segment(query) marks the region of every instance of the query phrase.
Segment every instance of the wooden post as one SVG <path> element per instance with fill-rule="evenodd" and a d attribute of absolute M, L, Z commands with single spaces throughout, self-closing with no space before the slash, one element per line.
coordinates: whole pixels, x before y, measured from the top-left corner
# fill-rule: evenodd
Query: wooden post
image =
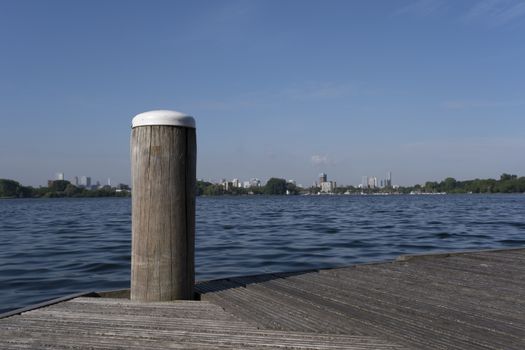
<path fill-rule="evenodd" d="M 194 273 L 196 158 L 196 137 L 195 122 L 193 118 L 175 111 L 159 110 L 139 114 L 133 119 L 131 139 L 132 199 L 132 236 L 131 279 L 131 300 L 148 301 L 189 300 L 193 299 Z"/>

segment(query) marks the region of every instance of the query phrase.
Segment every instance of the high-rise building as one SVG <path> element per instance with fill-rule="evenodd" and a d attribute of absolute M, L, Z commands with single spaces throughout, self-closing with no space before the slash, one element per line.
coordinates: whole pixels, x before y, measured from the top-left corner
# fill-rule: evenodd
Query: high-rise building
<path fill-rule="evenodd" d="M 78 176 L 74 176 L 73 180 L 72 181 L 74 186 L 78 186 L 79 184 L 79 180 Z"/>
<path fill-rule="evenodd" d="M 89 187 L 87 188 L 91 187 L 91 177 L 85 176 L 81 176 L 80 181 L 80 186 Z"/>
<path fill-rule="evenodd" d="M 388 187 L 392 187 L 392 175 L 390 171 L 388 171 L 387 174 L 386 178 L 386 182 L 385 186 Z"/>
<path fill-rule="evenodd" d="M 58 180 L 64 180 L 64 173 L 58 172 L 60 173 L 56 173 L 55 179 Z"/>
<path fill-rule="evenodd" d="M 327 178 L 327 174 L 323 173 L 322 172 L 319 176 L 319 182 L 320 192 L 325 193 L 332 193 L 335 189 L 336 185 L 335 181 L 328 181 Z"/>
<path fill-rule="evenodd" d="M 236 188 L 238 188 L 242 187 L 242 185 L 241 181 L 238 180 L 240 179 L 233 179 L 232 182 L 232 186 Z"/>
<path fill-rule="evenodd" d="M 326 193 L 332 193 L 335 188 L 334 183 L 331 181 L 324 181 L 326 182 L 322 182 L 320 188 L 321 186 L 321 192 Z"/>
<path fill-rule="evenodd" d="M 369 184 L 368 176 L 362 176 L 362 182 L 361 184 L 363 189 L 364 189 L 368 188 Z"/>

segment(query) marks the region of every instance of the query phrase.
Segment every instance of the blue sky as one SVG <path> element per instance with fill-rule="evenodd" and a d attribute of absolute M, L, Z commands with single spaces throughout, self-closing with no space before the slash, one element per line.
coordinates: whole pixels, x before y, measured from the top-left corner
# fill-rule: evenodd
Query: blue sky
<path fill-rule="evenodd" d="M 310 186 L 321 170 L 340 184 L 359 184 L 363 175 L 383 177 L 386 171 L 392 171 L 394 184 L 412 184 L 452 176 L 459 179 L 497 177 L 503 172 L 525 175 L 525 0 L 440 1 L 436 0 L 374 1 L 247 1 L 49 1 L 0 1 L 0 178 L 12 178 L 29 185 L 40 185 L 57 172 L 64 172 L 67 178 L 84 175 L 103 181 L 111 176 L 113 182 L 130 182 L 129 147 L 130 123 L 134 114 L 153 109 L 174 109 L 196 116 L 198 137 L 198 177 L 213 180 L 285 177 Z"/>

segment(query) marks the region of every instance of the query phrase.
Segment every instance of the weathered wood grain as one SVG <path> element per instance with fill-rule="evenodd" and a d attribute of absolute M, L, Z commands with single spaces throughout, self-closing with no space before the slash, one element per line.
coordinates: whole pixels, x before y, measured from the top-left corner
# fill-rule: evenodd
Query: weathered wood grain
<path fill-rule="evenodd" d="M 5 349 L 22 349 L 26 348 L 81 349 L 274 349 L 278 348 L 297 349 L 342 349 L 367 350 L 371 349 L 386 350 L 403 348 L 378 338 L 342 335 L 290 332 L 259 329 L 243 321 L 240 321 L 220 307 L 211 303 L 199 301 L 182 301 L 141 303 L 123 299 L 91 298 L 80 298 L 0 320 L 0 348 Z"/>
<path fill-rule="evenodd" d="M 131 299 L 145 301 L 162 301 L 193 298 L 194 272 L 194 238 L 195 224 L 196 140 L 194 128 L 155 125 L 132 128 L 131 145 L 132 171 L 132 256 L 131 283 Z"/>
<path fill-rule="evenodd" d="M 387 263 L 365 264 L 342 268 L 238 277 L 197 283 L 196 287 L 202 301 L 138 302 L 124 298 L 78 298 L 49 305 L 17 315 L 0 319 L 0 349 L 47 348 L 106 349 L 110 348 L 141 349 L 265 349 L 282 348 L 305 349 L 420 349 L 485 350 L 490 349 L 521 350 L 525 348 L 525 288 L 523 284 L 525 273 L 525 249 L 505 251 L 489 251 L 412 257 Z M 99 294 L 125 296 L 125 291 Z"/>
<path fill-rule="evenodd" d="M 476 252 L 449 253 L 404 257 L 394 262 L 357 265 L 352 267 L 312 271 L 231 278 L 199 283 L 196 288 L 202 300 L 213 302 L 243 320 L 267 329 L 327 333 L 348 334 L 379 337 L 410 348 L 425 349 L 525 349 L 525 249 L 512 249 Z"/>

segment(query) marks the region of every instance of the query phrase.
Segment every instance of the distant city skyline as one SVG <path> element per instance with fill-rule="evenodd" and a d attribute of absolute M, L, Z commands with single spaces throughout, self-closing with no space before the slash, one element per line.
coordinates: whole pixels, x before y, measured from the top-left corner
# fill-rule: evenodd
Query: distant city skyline
<path fill-rule="evenodd" d="M 388 171 L 384 179 L 379 178 L 376 176 L 363 176 L 361 183 L 339 183 L 340 187 L 352 186 L 358 188 L 387 188 L 398 187 L 392 181 L 392 172 Z M 313 182 L 306 185 L 299 183 L 294 179 L 287 177 L 277 177 L 285 180 L 289 183 L 292 183 L 300 188 L 319 187 L 322 192 L 332 192 L 337 186 L 337 179 L 329 177 L 327 173 L 321 172 Z M 222 185 L 226 191 L 231 186 L 237 188 L 242 188 L 259 187 L 265 184 L 266 180 L 261 181 L 259 178 L 253 178 L 247 181 L 239 180 L 239 178 L 228 179 L 223 177 L 219 182 L 212 179 L 198 179 L 198 180 Z"/>
<path fill-rule="evenodd" d="M 101 179 L 111 178 L 113 183 L 130 183 L 129 137 L 131 120 L 135 114 L 154 109 L 174 109 L 194 116 L 197 124 L 198 156 L 197 177 L 207 179 L 291 178 L 307 187 L 321 171 L 327 173 L 340 184 L 360 184 L 363 176 L 377 176 L 379 181 L 391 170 L 397 185 L 410 185 L 452 177 L 457 179 L 498 178 L 503 173 L 525 175 L 525 164 L 521 156 L 525 150 L 525 44 L 525 11 L 521 0 L 468 0 L 457 2 L 435 0 L 365 1 L 254 0 L 129 2 L 124 0 L 76 2 L 62 0 L 7 2 L 0 4 L 0 40 L 4 49 L 0 58 L 0 178 L 10 178 L 32 186 L 43 185 L 58 172 Z"/>
<path fill-rule="evenodd" d="M 223 177 L 219 180 L 210 178 L 201 178 L 197 177 L 198 181 L 210 182 L 214 184 L 219 184 L 224 186 L 227 191 L 229 186 L 244 188 L 257 187 L 263 186 L 271 178 L 278 178 L 283 179 L 301 188 L 318 187 L 325 188 L 325 192 L 329 192 L 336 187 L 337 179 L 333 178 L 328 179 L 328 174 L 321 172 L 312 183 L 307 184 L 299 183 L 294 179 L 286 176 L 271 176 L 266 179 L 260 179 L 254 176 L 248 180 L 244 180 L 238 177 L 230 178 Z M 400 186 L 405 186 L 423 185 L 427 182 L 431 182 L 435 180 L 425 180 L 420 182 L 408 184 L 398 184 L 392 181 L 392 172 L 387 170 L 385 178 L 363 175 L 360 182 L 352 183 L 339 183 L 339 187 L 352 186 L 358 188 L 368 188 L 372 189 L 377 188 L 397 188 Z M 65 180 L 78 187 L 96 187 L 111 186 L 115 187 L 115 183 L 111 178 L 107 178 L 105 182 L 100 180 L 93 181 L 91 176 L 74 176 L 68 177 L 62 172 L 56 172 L 53 178 L 47 179 L 36 185 L 29 184 L 22 182 L 21 184 L 26 186 L 41 187 L 49 186 L 50 183 L 56 180 Z M 466 180 L 472 180 L 481 178 L 481 177 L 465 179 L 454 178 L 459 181 Z M 124 185 L 129 186 L 129 183 L 123 182 L 118 182 L 118 186 Z M 503 173 L 490 178 L 494 179 L 499 179 Z M 436 179 L 438 182 L 447 179 L 445 178 Z M 21 180 L 12 178 L 11 180 L 19 181 Z M 524 176 L 520 174 L 513 174 L 519 176 Z"/>

